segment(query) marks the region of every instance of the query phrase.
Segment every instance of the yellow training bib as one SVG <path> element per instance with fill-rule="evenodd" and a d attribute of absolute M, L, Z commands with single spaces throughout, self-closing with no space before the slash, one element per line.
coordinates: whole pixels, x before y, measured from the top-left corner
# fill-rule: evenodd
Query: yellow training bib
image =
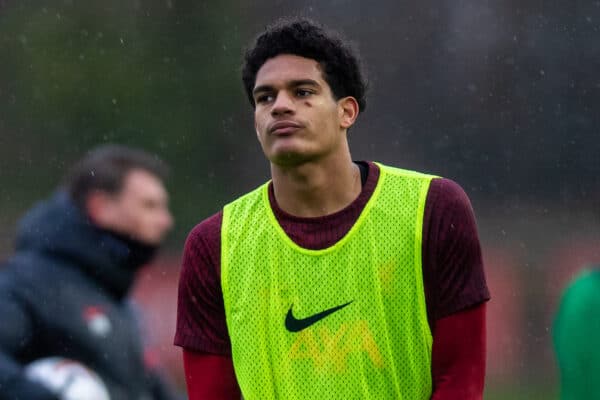
<path fill-rule="evenodd" d="M 320 250 L 309 250 L 296 245 L 280 227 L 269 204 L 267 183 L 224 207 L 222 231 L 222 288 L 235 372 L 245 400 L 289 399 L 293 400 L 362 399 L 397 399 L 412 400 L 429 399 L 432 390 L 431 375 L 431 353 L 432 339 L 427 320 L 421 261 L 422 228 L 425 200 L 432 176 L 380 165 L 381 174 L 374 193 L 350 231 L 333 246 Z"/>

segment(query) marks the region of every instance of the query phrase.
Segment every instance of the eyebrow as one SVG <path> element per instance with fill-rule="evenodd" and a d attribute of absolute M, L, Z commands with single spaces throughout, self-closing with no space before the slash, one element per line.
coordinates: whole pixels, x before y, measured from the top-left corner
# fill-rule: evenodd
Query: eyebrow
<path fill-rule="evenodd" d="M 317 81 L 310 79 L 301 79 L 297 80 L 293 80 L 289 82 L 286 86 L 292 88 L 305 85 L 317 87 L 321 86 Z M 255 95 L 258 93 L 272 91 L 274 87 L 271 85 L 262 85 L 255 87 L 252 93 Z"/>

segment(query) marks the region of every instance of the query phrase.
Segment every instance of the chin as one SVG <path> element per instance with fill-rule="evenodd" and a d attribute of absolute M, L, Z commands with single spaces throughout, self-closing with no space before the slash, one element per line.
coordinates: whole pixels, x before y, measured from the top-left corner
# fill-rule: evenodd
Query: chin
<path fill-rule="evenodd" d="M 158 246 L 162 245 L 163 241 L 163 238 L 159 238 L 159 239 L 152 238 L 152 239 L 143 240 L 144 243 L 151 246 Z"/>
<path fill-rule="evenodd" d="M 154 237 L 142 236 L 137 236 L 136 239 L 137 240 L 141 243 L 148 246 L 158 246 L 162 244 L 162 237 L 158 238 Z"/>
<path fill-rule="evenodd" d="M 290 152 L 280 152 L 269 157 L 270 161 L 274 164 L 279 166 L 290 167 L 300 165 L 309 161 L 313 158 L 301 152 L 288 151 Z"/>
<path fill-rule="evenodd" d="M 301 146 L 297 143 L 287 142 L 289 143 L 281 143 L 281 142 L 270 148 L 270 154 L 267 154 L 267 158 L 275 165 L 290 166 L 302 164 L 315 158 L 315 154 L 305 147 L 307 146 Z"/>

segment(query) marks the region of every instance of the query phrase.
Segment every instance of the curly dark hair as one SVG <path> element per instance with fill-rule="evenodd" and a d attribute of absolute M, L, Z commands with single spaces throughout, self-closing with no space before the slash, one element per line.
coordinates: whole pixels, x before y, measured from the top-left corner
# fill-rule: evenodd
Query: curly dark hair
<path fill-rule="evenodd" d="M 282 18 L 266 28 L 246 51 L 242 68 L 242 78 L 245 90 L 251 105 L 255 107 L 253 95 L 257 72 L 267 60 L 282 54 L 291 54 L 315 60 L 319 63 L 323 72 L 323 77 L 330 87 L 336 100 L 348 96 L 354 97 L 357 101 L 362 112 L 366 109 L 366 95 L 367 85 L 358 55 L 355 49 L 337 33 L 329 30 L 307 18 Z"/>

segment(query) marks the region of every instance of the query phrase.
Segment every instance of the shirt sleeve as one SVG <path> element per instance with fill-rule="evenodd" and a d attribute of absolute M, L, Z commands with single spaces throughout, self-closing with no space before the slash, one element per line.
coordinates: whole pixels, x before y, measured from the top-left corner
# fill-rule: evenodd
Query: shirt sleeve
<path fill-rule="evenodd" d="M 467 195 L 459 185 L 451 180 L 442 178 L 435 178 L 431 182 L 425 205 L 423 240 L 423 270 L 427 303 L 427 314 L 433 331 L 435 327 L 435 321 L 489 300 L 490 297 L 485 278 L 481 250 L 474 213 Z"/>
<path fill-rule="evenodd" d="M 231 346 L 226 325 L 225 314 L 220 279 L 220 239 L 222 216 L 221 211 L 197 225 L 189 234 L 185 244 L 178 291 L 178 302 L 175 345 L 194 351 L 222 355 L 231 355 Z"/>
<path fill-rule="evenodd" d="M 433 338 L 432 359 L 432 374 L 433 392 L 431 400 L 481 400 L 483 396 L 485 376 L 486 342 L 486 304 L 482 303 L 474 307 L 450 315 L 437 321 Z"/>
<path fill-rule="evenodd" d="M 237 400 L 241 399 L 241 393 L 235 376 L 232 358 L 227 356 L 199 353 L 184 349 L 183 354 L 184 366 L 188 396 L 189 400 Z"/>

